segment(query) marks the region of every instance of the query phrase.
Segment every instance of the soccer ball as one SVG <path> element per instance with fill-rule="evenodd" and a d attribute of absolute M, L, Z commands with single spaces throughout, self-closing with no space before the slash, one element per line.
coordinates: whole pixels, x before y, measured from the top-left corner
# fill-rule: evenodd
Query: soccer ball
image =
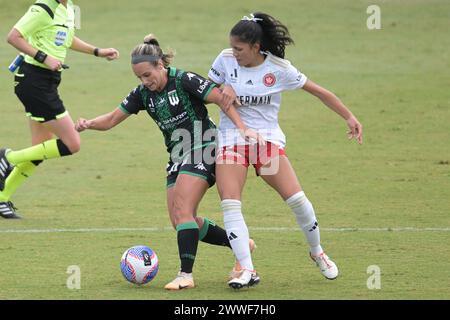
<path fill-rule="evenodd" d="M 157 274 L 159 266 L 158 258 L 154 251 L 150 248 L 146 246 L 135 246 L 128 249 L 123 253 L 120 264 L 122 273 L 126 280 L 133 283 L 140 285 L 145 284 L 149 282 L 154 279 Z"/>

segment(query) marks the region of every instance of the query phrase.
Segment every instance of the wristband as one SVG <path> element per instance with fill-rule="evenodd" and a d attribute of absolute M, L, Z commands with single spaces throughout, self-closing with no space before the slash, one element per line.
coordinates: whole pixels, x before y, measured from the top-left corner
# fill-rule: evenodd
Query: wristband
<path fill-rule="evenodd" d="M 44 62 L 47 57 L 47 54 L 40 50 L 38 50 L 38 51 L 34 57 L 35 60 L 41 63 L 45 63 Z"/>
<path fill-rule="evenodd" d="M 97 58 L 99 54 L 99 48 L 95 48 L 94 50 L 94 54 Z"/>

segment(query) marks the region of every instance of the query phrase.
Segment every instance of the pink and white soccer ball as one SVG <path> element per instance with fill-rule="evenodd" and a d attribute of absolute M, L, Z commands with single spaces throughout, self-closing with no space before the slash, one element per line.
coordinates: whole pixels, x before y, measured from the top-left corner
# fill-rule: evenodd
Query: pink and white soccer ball
<path fill-rule="evenodd" d="M 155 252 L 150 248 L 146 246 L 135 246 L 128 249 L 123 253 L 120 264 L 122 273 L 126 280 L 132 283 L 140 285 L 145 284 L 149 282 L 154 279 L 157 274 L 159 266 L 158 258 Z"/>

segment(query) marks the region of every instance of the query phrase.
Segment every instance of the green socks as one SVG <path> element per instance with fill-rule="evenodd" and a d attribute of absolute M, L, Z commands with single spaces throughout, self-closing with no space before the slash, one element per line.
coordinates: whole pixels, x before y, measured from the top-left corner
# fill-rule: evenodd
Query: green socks
<path fill-rule="evenodd" d="M 194 221 L 190 222 L 184 223 L 176 225 L 179 253 L 181 264 L 181 272 L 192 273 L 194 263 L 198 245 L 199 235 L 199 231 L 197 223 Z"/>
<path fill-rule="evenodd" d="M 203 218 L 204 222 L 202 227 L 199 233 L 199 240 L 203 242 L 215 245 L 231 247 L 230 243 L 225 230 L 219 226 L 213 221 L 212 221 L 207 218 Z"/>

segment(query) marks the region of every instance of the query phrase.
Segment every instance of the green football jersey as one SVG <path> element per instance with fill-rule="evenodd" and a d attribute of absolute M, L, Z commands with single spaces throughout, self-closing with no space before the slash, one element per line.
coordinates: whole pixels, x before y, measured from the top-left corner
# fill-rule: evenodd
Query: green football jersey
<path fill-rule="evenodd" d="M 163 134 L 168 153 L 171 153 L 175 146 L 185 151 L 195 149 L 215 142 L 216 136 L 216 127 L 210 118 L 204 102 L 209 93 L 216 86 L 213 82 L 194 73 L 184 71 L 171 67 L 167 69 L 168 75 L 168 81 L 164 89 L 160 92 L 150 90 L 142 84 L 136 87 L 119 106 L 122 111 L 128 114 L 135 114 L 144 109 L 156 123 Z"/>

